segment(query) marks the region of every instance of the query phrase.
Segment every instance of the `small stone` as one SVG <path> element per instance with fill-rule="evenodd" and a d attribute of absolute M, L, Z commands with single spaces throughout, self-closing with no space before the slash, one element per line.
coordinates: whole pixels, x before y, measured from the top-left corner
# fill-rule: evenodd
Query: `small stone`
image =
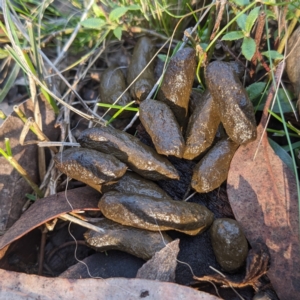
<path fill-rule="evenodd" d="M 225 218 L 219 218 L 221 219 L 216 219 L 210 229 L 211 240 L 214 253 L 218 262 L 223 269 L 228 272 L 234 272 L 238 270 L 244 264 L 248 254 L 248 244 L 244 234 L 240 226 L 236 220 Z"/>

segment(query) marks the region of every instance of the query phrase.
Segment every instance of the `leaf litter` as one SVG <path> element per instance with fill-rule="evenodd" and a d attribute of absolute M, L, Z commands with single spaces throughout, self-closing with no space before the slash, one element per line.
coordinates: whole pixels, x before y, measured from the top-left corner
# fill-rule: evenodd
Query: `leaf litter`
<path fill-rule="evenodd" d="M 250 244 L 253 245 L 258 242 L 262 242 L 266 244 L 271 256 L 271 264 L 267 274 L 274 288 L 280 299 L 294 299 L 295 295 L 299 295 L 300 291 L 300 259 L 298 200 L 296 180 L 294 174 L 275 153 L 269 144 L 265 130 L 267 115 L 267 111 L 271 102 L 267 100 L 262 119 L 257 129 L 257 138 L 253 141 L 245 145 L 241 145 L 235 154 L 231 163 L 227 181 L 227 194 L 234 214 L 237 221 L 239 221 Z M 276 72 L 280 71 L 280 65 Z M 274 90 L 269 96 L 274 94 Z"/>

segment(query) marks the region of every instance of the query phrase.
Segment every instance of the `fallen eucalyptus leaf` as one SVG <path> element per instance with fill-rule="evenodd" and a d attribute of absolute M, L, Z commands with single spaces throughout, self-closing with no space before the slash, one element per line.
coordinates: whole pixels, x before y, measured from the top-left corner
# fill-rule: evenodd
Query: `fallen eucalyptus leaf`
<path fill-rule="evenodd" d="M 1 282 L 1 291 L 0 300 L 9 299 L 19 300 L 30 299 L 53 299 L 53 297 L 57 299 L 77 299 L 104 300 L 108 299 L 113 300 L 125 299 L 132 300 L 138 299 L 155 300 L 160 299 L 169 300 L 178 299 L 201 300 L 216 300 L 221 298 L 203 292 L 197 291 L 188 287 L 172 283 L 163 282 L 141 279 L 136 279 L 114 278 L 104 280 L 100 279 L 77 279 L 71 280 L 67 278 L 50 278 L 7 271 L 0 269 L 0 277 L 6 279 Z"/>
<path fill-rule="evenodd" d="M 35 228 L 48 221 L 57 217 L 62 214 L 72 211 L 85 210 L 83 209 L 93 210 L 97 210 L 97 203 L 100 194 L 96 191 L 89 187 L 80 188 L 74 189 L 63 192 L 38 200 L 25 212 L 21 216 L 5 233 L 0 239 L 0 249 L 3 248 Z M 72 205 L 73 209 L 71 208 L 70 204 Z"/>

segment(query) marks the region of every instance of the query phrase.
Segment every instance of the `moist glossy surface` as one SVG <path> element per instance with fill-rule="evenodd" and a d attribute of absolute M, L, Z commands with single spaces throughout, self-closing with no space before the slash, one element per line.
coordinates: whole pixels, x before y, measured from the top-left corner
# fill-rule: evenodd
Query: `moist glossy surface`
<path fill-rule="evenodd" d="M 153 42 L 147 37 L 141 37 L 138 41 L 134 48 L 133 55 L 129 66 L 128 71 L 127 79 L 128 85 L 135 80 L 138 75 L 139 77 L 133 84 L 130 88 L 130 93 L 133 98 L 141 101 L 146 98 L 153 87 L 155 83 L 154 74 L 154 66 L 153 62 L 147 67 L 145 71 L 141 74 L 139 73 L 143 70 L 153 57 L 155 53 L 155 46 Z"/>
<path fill-rule="evenodd" d="M 141 122 L 151 138 L 156 150 L 159 154 L 175 156 L 182 159 L 184 147 L 184 140 L 182 135 L 178 124 L 172 111 L 165 103 L 151 99 L 147 99 L 140 104 L 139 115 Z"/>
<path fill-rule="evenodd" d="M 113 104 L 119 97 L 124 91 L 127 87 L 126 85 L 125 78 L 121 70 L 116 67 L 111 67 L 106 69 L 102 75 L 101 78 L 100 86 L 99 90 L 100 94 L 100 101 L 104 103 Z M 116 105 L 124 106 L 131 102 L 130 94 L 127 91 L 119 100 Z M 122 118 L 129 117 L 132 115 L 132 112 L 127 111 L 123 111 L 119 116 Z M 108 113 L 112 115 L 114 114 L 119 110 L 111 109 Z"/>
<path fill-rule="evenodd" d="M 196 66 L 195 54 L 195 50 L 191 48 L 184 48 L 176 53 L 171 59 L 166 72 L 161 86 L 157 95 L 157 99 L 166 103 L 172 110 L 181 128 L 185 125 L 188 112 L 189 99 L 193 84 Z"/>
<path fill-rule="evenodd" d="M 221 140 L 215 144 L 194 168 L 192 178 L 191 185 L 197 192 L 201 193 L 205 193 L 213 190 L 220 186 L 227 178 L 229 168 L 231 160 L 238 146 L 239 145 L 227 138 Z"/>
<path fill-rule="evenodd" d="M 210 229 L 211 240 L 214 252 L 216 256 L 217 260 L 223 269 L 228 272 L 233 272 L 239 269 L 244 263 L 246 259 L 248 252 L 248 244 L 243 232 L 241 228 L 236 220 L 225 218 L 220 219 L 216 219 Z"/>
<path fill-rule="evenodd" d="M 100 190 L 102 183 L 112 181 L 121 177 L 126 173 L 127 167 L 126 165 L 113 156 L 108 154 L 100 153 L 97 151 L 89 149 L 77 148 L 72 148 L 57 154 L 54 158 L 55 164 L 58 169 L 63 173 L 70 177 L 83 182 L 99 190 Z"/>
<path fill-rule="evenodd" d="M 121 179 L 116 182 L 111 184 L 109 183 L 102 186 L 102 192 L 105 193 L 112 190 L 117 191 L 123 193 L 128 193 L 139 194 L 148 196 L 156 198 L 160 198 L 171 199 L 171 197 L 162 189 L 156 184 L 152 181 L 146 179 L 138 175 L 133 172 L 127 171 Z"/>
<path fill-rule="evenodd" d="M 155 198 L 142 195 L 120 193 L 111 191 L 103 195 L 99 202 L 98 206 L 105 217 L 121 224 L 138 228 L 154 231 L 176 230 L 191 235 L 195 235 L 204 231 L 210 226 L 213 220 L 213 213 L 203 206 L 193 203 Z"/>
<path fill-rule="evenodd" d="M 157 154 L 155 150 L 144 144 L 135 137 L 127 133 L 108 127 L 100 127 L 98 128 L 91 128 L 84 131 L 79 136 L 78 140 L 83 147 L 89 148 L 113 155 L 121 161 L 127 164 L 131 170 L 148 179 L 154 180 L 169 179 L 178 179 L 179 176 L 176 170 L 170 162 L 165 158 Z"/>
<path fill-rule="evenodd" d="M 237 75 L 229 65 L 220 61 L 214 61 L 208 65 L 205 75 L 208 88 L 216 103 L 221 121 L 229 137 L 236 143 L 241 144 L 246 143 L 256 138 L 256 124 L 253 106 Z"/>
<path fill-rule="evenodd" d="M 212 143 L 216 135 L 217 130 L 220 123 L 220 119 L 215 102 L 210 93 L 206 92 L 203 96 L 203 100 L 197 105 L 189 119 L 186 136 L 186 145 L 184 151 L 183 157 L 190 160 L 194 159 L 207 149 Z"/>
<path fill-rule="evenodd" d="M 162 236 L 157 232 L 149 231 L 127 226 L 124 226 L 104 218 L 95 225 L 105 230 L 103 234 L 92 230 L 87 231 L 84 235 L 87 244 L 99 251 L 114 250 L 120 250 L 141 258 L 148 261 L 155 253 L 165 247 L 165 243 L 171 242 L 173 240 L 166 234 L 162 232 Z"/>

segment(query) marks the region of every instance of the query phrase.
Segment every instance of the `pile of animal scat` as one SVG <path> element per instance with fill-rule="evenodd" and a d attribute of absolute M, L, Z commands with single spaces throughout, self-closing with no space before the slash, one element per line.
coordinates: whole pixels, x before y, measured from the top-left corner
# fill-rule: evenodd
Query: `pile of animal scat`
<path fill-rule="evenodd" d="M 149 38 L 143 36 L 136 44 L 127 72 L 127 78 L 118 67 L 110 67 L 103 73 L 100 88 L 101 101 L 112 104 L 122 95 L 117 104 L 124 106 L 135 99 L 139 105 L 139 114 L 140 122 L 150 138 L 154 148 L 142 142 L 139 138 L 111 126 L 90 128 L 82 131 L 78 138 L 81 148 L 70 148 L 55 156 L 56 167 L 71 178 L 81 181 L 102 193 L 98 206 L 104 218 L 97 225 L 104 229 L 104 233 L 89 231 L 85 234 L 86 243 L 98 251 L 114 249 L 127 252 L 142 259 L 147 260 L 171 241 L 175 231 L 180 232 L 179 237 L 209 234 L 213 251 L 221 271 L 234 272 L 243 268 L 248 252 L 248 244 L 239 225 L 234 219 L 218 218 L 206 206 L 197 203 L 175 200 L 156 183 L 161 181 L 176 185 L 181 179 L 180 171 L 170 162 L 174 160 L 193 167 L 189 184 L 197 193 L 208 193 L 216 189 L 226 180 L 230 162 L 238 146 L 256 138 L 256 125 L 253 107 L 239 79 L 239 75 L 230 63 L 219 61 L 209 63 L 205 71 L 205 79 L 207 90 L 191 103 L 190 101 L 197 63 L 195 50 L 189 47 L 182 48 L 171 58 L 162 82 L 155 99 L 146 99 L 155 83 L 154 62 L 141 74 L 140 73 L 149 62 L 155 51 L 155 46 Z M 133 82 L 128 93 L 122 94 L 126 87 Z M 127 111 L 121 117 L 130 117 L 132 113 Z"/>

